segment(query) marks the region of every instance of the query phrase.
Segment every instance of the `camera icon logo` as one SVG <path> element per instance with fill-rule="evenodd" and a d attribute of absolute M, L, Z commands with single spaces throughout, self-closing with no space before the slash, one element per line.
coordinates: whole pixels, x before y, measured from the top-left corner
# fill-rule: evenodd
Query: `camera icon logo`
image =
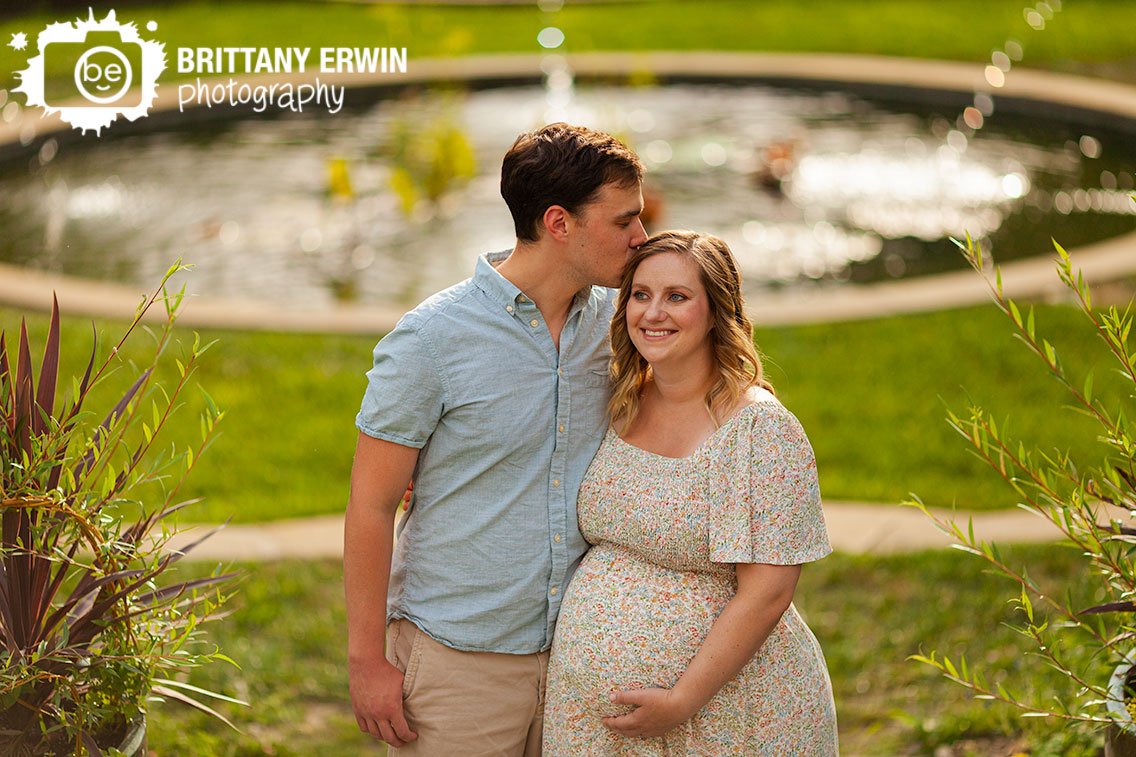
<path fill-rule="evenodd" d="M 116 19 L 113 10 L 103 20 L 96 20 L 92 12 L 88 20 L 80 19 L 73 23 L 51 24 L 37 37 L 40 55 L 29 60 L 29 68 L 16 74 L 22 79 L 15 91 L 25 92 L 29 105 L 40 105 L 49 114 L 57 112 L 63 120 L 82 130 L 93 129 L 98 133 L 120 116 L 132 121 L 147 114 L 156 96 L 157 77 L 165 67 L 164 46 L 158 42 L 143 40 L 134 24 L 121 24 Z M 73 88 L 68 87 L 57 94 L 55 84 L 49 97 L 44 90 L 44 72 L 46 68 L 71 71 Z M 148 28 L 152 30 L 157 27 L 151 22 Z"/>
<path fill-rule="evenodd" d="M 141 92 L 137 89 L 131 94 L 131 86 L 135 83 L 136 75 L 142 68 L 142 49 L 140 43 L 123 41 L 121 33 L 113 32 L 88 32 L 82 42 L 53 42 L 44 46 L 45 65 L 57 65 L 62 62 L 61 68 L 72 68 L 76 93 L 93 105 L 122 107 L 139 105 Z"/>

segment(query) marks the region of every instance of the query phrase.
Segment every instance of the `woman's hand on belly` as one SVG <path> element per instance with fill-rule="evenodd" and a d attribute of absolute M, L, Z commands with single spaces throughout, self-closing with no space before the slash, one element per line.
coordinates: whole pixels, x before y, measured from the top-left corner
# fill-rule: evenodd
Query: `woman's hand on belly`
<path fill-rule="evenodd" d="M 629 713 L 624 715 L 603 718 L 602 723 L 612 731 L 625 736 L 646 738 L 661 736 L 692 717 L 699 711 L 700 705 L 685 700 L 672 689 L 654 688 L 618 691 L 611 694 L 611 701 L 618 704 L 631 705 L 636 708 Z"/>

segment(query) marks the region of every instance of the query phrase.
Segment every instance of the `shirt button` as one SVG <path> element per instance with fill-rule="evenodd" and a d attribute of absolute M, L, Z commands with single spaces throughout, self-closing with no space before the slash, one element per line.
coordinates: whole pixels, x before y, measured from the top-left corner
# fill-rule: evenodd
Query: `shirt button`
<path fill-rule="evenodd" d="M 557 371 L 558 375 L 563 376 L 563 369 L 559 367 Z"/>
<path fill-rule="evenodd" d="M 533 327 L 537 327 L 539 325 L 539 321 L 536 319 L 534 319 L 530 321 L 530 325 Z"/>
<path fill-rule="evenodd" d="M 561 433 L 563 433 L 565 429 L 565 426 L 562 424 L 561 423 L 558 427 L 558 431 Z"/>
<path fill-rule="evenodd" d="M 558 533 L 553 536 L 555 542 L 557 543 L 561 542 L 562 536 Z"/>
<path fill-rule="evenodd" d="M 559 487 L 560 483 L 561 482 L 557 479 L 553 479 L 552 483 L 554 487 Z"/>
<path fill-rule="evenodd" d="M 550 590 L 550 595 L 555 596 L 557 595 L 558 591 L 558 587 L 553 586 Z"/>
<path fill-rule="evenodd" d="M 528 301 L 526 297 L 523 295 L 519 295 L 517 299 L 518 299 L 519 302 L 524 303 Z"/>
<path fill-rule="evenodd" d="M 507 312 L 511 313 L 515 310 L 514 309 L 512 305 L 509 305 L 505 308 Z"/>

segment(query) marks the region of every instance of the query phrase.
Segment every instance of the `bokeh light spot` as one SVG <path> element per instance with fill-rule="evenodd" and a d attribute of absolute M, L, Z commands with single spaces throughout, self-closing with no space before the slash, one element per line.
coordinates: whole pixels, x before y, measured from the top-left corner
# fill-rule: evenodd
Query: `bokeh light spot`
<path fill-rule="evenodd" d="M 651 162 L 657 164 L 664 164 L 670 161 L 673 155 L 673 150 L 670 144 L 666 140 L 654 140 L 646 145 L 643 151 L 643 155 Z"/>
<path fill-rule="evenodd" d="M 716 142 L 708 142 L 701 148 L 701 156 L 704 162 L 710 166 L 715 167 L 724 165 L 727 159 L 727 153 L 724 147 L 720 144 Z"/>
<path fill-rule="evenodd" d="M 549 27 L 544 28 L 540 31 L 537 37 L 538 44 L 547 49 L 555 49 L 561 46 L 565 40 L 565 36 L 562 30 L 557 27 Z"/>
<path fill-rule="evenodd" d="M 634 131 L 641 133 L 652 131 L 655 127 L 655 118 L 649 110 L 643 109 L 637 109 L 630 112 L 627 117 L 627 125 Z"/>
<path fill-rule="evenodd" d="M 1028 179 L 1016 173 L 1004 176 L 1002 180 L 1002 189 L 1004 194 L 1011 199 L 1017 199 L 1022 197 L 1028 192 L 1029 184 Z"/>
<path fill-rule="evenodd" d="M 963 133 L 957 130 L 953 130 L 948 133 L 946 141 L 949 146 L 956 152 L 961 154 L 967 149 L 968 143 L 968 139 Z"/>

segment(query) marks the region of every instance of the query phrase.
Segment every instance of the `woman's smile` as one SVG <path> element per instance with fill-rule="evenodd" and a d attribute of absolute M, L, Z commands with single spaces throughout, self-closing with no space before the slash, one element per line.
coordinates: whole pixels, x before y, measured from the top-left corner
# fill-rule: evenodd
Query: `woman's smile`
<path fill-rule="evenodd" d="M 707 337 L 711 324 L 708 300 L 697 264 L 677 254 L 665 253 L 650 257 L 641 263 L 635 273 L 626 312 L 626 321 L 630 337 L 637 350 L 650 363 L 683 359 L 709 348 Z"/>

